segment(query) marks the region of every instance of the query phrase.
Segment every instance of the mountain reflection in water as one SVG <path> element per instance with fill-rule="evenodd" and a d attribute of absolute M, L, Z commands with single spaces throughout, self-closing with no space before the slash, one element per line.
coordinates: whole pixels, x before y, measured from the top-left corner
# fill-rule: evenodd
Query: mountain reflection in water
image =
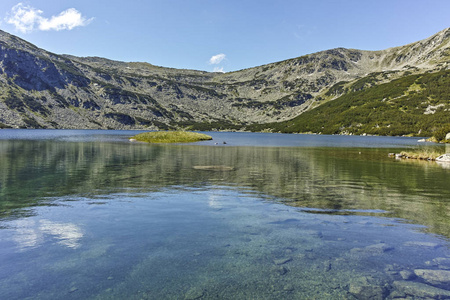
<path fill-rule="evenodd" d="M 219 147 L 106 143 L 87 142 L 69 143 L 46 141 L 2 141 L 0 145 L 1 183 L 1 210 L 7 215 L 29 213 L 14 208 L 44 204 L 43 198 L 74 194 L 90 195 L 127 189 L 154 190 L 167 186 L 200 186 L 216 184 L 247 188 L 272 196 L 274 200 L 312 212 L 338 214 L 382 215 L 401 218 L 427 226 L 429 231 L 450 237 L 450 230 L 448 214 L 450 194 L 448 172 L 435 163 L 406 163 L 388 158 L 387 153 L 391 150 L 366 148 L 306 148 L 284 147 Z"/>

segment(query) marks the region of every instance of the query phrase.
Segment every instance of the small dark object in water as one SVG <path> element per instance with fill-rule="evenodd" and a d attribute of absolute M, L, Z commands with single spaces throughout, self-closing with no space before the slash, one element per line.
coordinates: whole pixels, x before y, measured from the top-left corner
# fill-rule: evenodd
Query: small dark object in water
<path fill-rule="evenodd" d="M 224 140 L 223 143 L 223 144 L 227 144 Z"/>

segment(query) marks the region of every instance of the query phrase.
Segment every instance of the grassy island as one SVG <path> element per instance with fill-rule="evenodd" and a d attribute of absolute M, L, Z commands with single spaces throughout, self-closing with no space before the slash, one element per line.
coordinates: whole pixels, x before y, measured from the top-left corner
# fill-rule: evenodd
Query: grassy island
<path fill-rule="evenodd" d="M 436 158 L 442 155 L 442 153 L 432 150 L 425 149 L 423 150 L 419 150 L 421 149 L 415 150 L 414 149 L 410 151 L 403 151 L 399 154 L 395 155 L 397 156 L 395 157 L 412 159 L 429 160 L 436 160 Z"/>
<path fill-rule="evenodd" d="M 424 150 L 422 151 L 402 151 L 400 154 L 404 157 L 413 159 L 432 160 L 436 160 L 436 158 L 442 155 L 442 153 L 430 150 Z"/>
<path fill-rule="evenodd" d="M 194 132 L 180 131 L 157 131 L 153 132 L 149 132 L 141 133 L 133 137 L 129 140 L 134 140 L 151 143 L 185 143 L 196 142 L 206 140 L 212 140 L 212 137 L 208 135 Z"/>

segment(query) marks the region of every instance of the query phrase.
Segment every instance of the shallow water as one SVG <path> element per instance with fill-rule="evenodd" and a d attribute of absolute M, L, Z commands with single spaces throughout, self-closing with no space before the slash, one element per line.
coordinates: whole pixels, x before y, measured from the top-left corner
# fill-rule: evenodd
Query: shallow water
<path fill-rule="evenodd" d="M 387 153 L 417 146 L 415 138 L 354 137 L 236 133 L 210 133 L 215 140 L 191 145 L 151 145 L 128 142 L 128 137 L 137 132 L 54 130 L 0 130 L 0 299 L 317 299 L 450 298 L 450 208 L 449 169 L 434 162 L 399 161 L 388 157 Z"/>

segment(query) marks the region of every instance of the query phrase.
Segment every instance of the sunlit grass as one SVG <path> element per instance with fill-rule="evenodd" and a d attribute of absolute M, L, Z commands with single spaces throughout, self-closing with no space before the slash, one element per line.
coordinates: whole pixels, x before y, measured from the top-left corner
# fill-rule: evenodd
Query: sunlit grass
<path fill-rule="evenodd" d="M 212 137 L 208 135 L 194 132 L 180 131 L 158 131 L 154 132 L 149 132 L 141 133 L 131 138 L 139 141 L 151 143 L 187 143 L 200 141 L 207 140 L 212 140 Z"/>
<path fill-rule="evenodd" d="M 414 159 L 430 160 L 434 160 L 438 157 L 443 154 L 443 153 L 430 149 L 417 149 L 419 150 L 403 151 L 400 153 L 402 157 Z"/>

